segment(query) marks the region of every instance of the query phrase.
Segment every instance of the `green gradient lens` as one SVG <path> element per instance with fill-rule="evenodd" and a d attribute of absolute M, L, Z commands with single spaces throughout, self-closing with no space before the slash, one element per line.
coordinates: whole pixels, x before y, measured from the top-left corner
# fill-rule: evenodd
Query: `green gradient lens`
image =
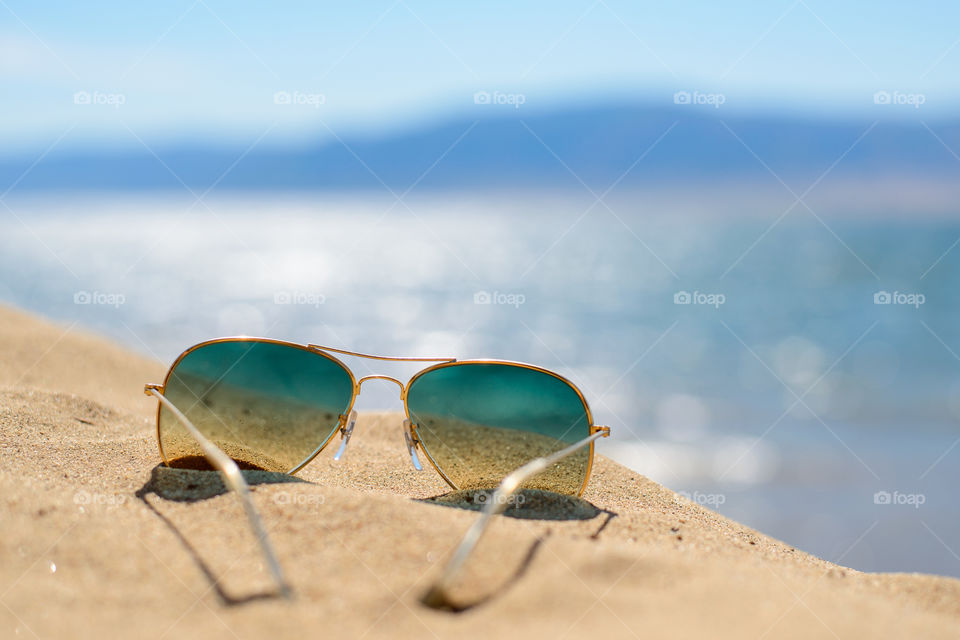
<path fill-rule="evenodd" d="M 164 394 L 208 438 L 245 468 L 289 472 L 308 460 L 334 434 L 342 415 L 346 415 L 353 398 L 353 378 L 343 366 L 328 356 L 292 345 L 262 341 L 237 340 L 211 343 L 192 349 L 177 362 L 165 385 Z M 166 408 L 161 408 L 158 429 L 162 451 L 168 464 L 175 467 L 210 468 L 197 444 L 180 422 Z"/>
<path fill-rule="evenodd" d="M 590 421 L 585 402 L 570 383 L 550 373 L 520 365 L 493 363 L 458 363 L 429 370 L 414 379 L 407 388 L 407 407 L 410 419 L 427 454 L 446 477 L 459 489 L 493 489 L 507 474 L 533 459 L 555 452 L 590 435 Z M 586 448 L 572 455 L 528 481 L 524 486 L 574 495 L 579 494 L 588 473 L 592 448 Z"/>

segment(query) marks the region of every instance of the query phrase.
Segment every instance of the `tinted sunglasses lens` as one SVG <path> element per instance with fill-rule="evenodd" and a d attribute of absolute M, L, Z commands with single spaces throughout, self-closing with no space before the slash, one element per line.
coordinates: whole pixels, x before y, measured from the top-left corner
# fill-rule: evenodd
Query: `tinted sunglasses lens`
<path fill-rule="evenodd" d="M 353 392 L 353 379 L 343 366 L 325 355 L 288 345 L 254 341 L 226 341 L 204 345 L 189 352 L 175 365 L 163 392 L 204 435 L 239 463 L 241 467 L 288 472 L 307 460 L 332 437 L 351 403 Z M 175 467 L 210 468 L 197 444 L 180 422 L 165 408 L 161 408 L 158 429 L 160 442 L 166 462 Z"/>
<path fill-rule="evenodd" d="M 586 407 L 578 392 L 567 382 L 551 374 L 522 366 L 490 363 L 464 363 L 433 369 L 416 378 L 407 389 L 407 408 L 426 453 L 442 472 L 460 489 L 486 489 L 495 487 L 507 474 L 533 459 L 555 452 L 590 435 L 590 423 Z M 589 468 L 590 448 L 575 453 L 531 479 L 523 486 L 574 495 L 581 490 Z"/>

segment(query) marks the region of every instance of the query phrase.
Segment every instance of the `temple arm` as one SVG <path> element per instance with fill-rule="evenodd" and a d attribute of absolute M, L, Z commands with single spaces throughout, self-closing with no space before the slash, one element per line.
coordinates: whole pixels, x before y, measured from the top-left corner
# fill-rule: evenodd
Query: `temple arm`
<path fill-rule="evenodd" d="M 434 608 L 455 608 L 446 593 L 447 588 L 460 570 L 486 530 L 492 516 L 501 514 L 506 508 L 510 499 L 526 480 L 602 437 L 609 436 L 609 427 L 602 427 L 590 436 L 548 456 L 535 459 L 512 472 L 503 479 L 485 506 L 481 515 L 468 530 L 438 579 L 422 598 L 422 603 Z"/>
<path fill-rule="evenodd" d="M 288 599 L 291 595 L 291 591 L 286 582 L 262 521 L 250 497 L 249 488 L 236 462 L 203 435 L 179 409 L 156 389 L 147 387 L 146 392 L 156 397 L 186 428 L 199 445 L 210 464 L 220 472 L 226 486 L 234 491 L 243 507 L 253 532 L 259 543 L 265 559 L 282 595 Z"/>

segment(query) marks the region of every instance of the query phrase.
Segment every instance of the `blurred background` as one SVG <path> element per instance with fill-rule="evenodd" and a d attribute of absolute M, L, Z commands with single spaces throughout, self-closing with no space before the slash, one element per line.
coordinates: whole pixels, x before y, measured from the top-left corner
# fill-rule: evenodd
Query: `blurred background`
<path fill-rule="evenodd" d="M 820 0 L 657 4 L 620 1 L 447 3 L 406 0 L 329 4 L 294 2 L 254 9 L 218 0 L 178 0 L 152 4 L 0 1 L 0 301 L 104 334 L 166 362 L 193 343 L 225 334 L 261 335 L 385 354 L 501 358 L 534 362 L 565 374 L 584 389 L 598 422 L 614 428 L 600 451 L 702 504 L 831 561 L 869 571 L 921 571 L 960 576 L 960 331 L 956 287 L 960 256 L 960 84 L 960 6 L 941 3 L 831 3 Z M 359 409 L 402 409 L 394 387 L 368 385 L 358 401 Z M 412 374 L 406 365 L 355 361 L 358 373 Z"/>

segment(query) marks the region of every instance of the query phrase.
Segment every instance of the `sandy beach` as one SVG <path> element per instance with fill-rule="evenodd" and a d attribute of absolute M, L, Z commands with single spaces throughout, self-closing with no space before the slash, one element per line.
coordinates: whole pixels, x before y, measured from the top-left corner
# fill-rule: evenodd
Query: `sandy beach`
<path fill-rule="evenodd" d="M 419 600 L 477 513 L 427 500 L 449 490 L 433 470 L 414 471 L 404 450 L 399 413 L 362 413 L 344 459 L 334 463 L 332 446 L 292 479 L 276 474 L 250 473 L 255 499 L 296 596 L 292 603 L 272 596 L 273 586 L 235 497 L 218 491 L 215 473 L 160 468 L 154 426 L 156 401 L 142 395 L 143 383 L 161 381 L 166 367 L 96 337 L 12 309 L 0 311 L 0 638 L 351 637 L 431 638 L 698 637 L 739 638 L 956 638 L 960 627 L 960 580 L 920 574 L 867 574 L 826 562 L 699 506 L 632 471 L 599 457 L 582 504 L 534 504 L 546 518 L 499 518 L 454 592 L 465 608 L 458 613 L 428 609 Z"/>

